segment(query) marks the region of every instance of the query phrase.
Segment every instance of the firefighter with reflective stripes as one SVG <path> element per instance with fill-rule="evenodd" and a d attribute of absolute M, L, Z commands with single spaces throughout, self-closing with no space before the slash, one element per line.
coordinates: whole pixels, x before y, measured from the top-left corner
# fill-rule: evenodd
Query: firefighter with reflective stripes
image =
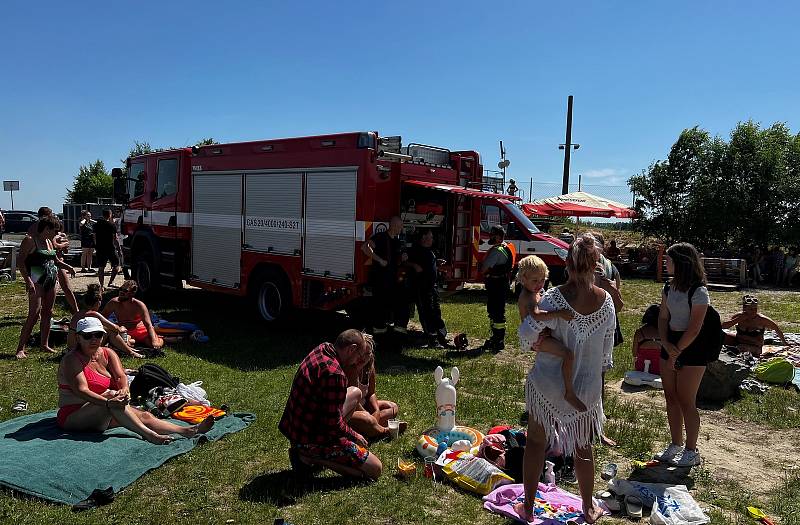
<path fill-rule="evenodd" d="M 499 226 L 493 226 L 490 231 L 489 242 L 492 246 L 482 263 L 480 269 L 484 277 L 487 294 L 487 310 L 491 325 L 492 336 L 484 345 L 483 349 L 499 353 L 504 347 L 504 343 L 506 323 L 505 311 L 510 282 L 510 277 L 514 262 L 514 255 L 512 249 L 504 242 L 505 230 Z"/>

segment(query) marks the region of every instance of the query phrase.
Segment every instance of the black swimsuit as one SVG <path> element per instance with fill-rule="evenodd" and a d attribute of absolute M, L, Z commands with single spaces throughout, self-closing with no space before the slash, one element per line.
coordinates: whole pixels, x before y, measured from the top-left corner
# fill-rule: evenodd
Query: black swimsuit
<path fill-rule="evenodd" d="M 765 332 L 764 328 L 745 329 L 741 328 L 737 324 L 736 329 L 737 336 L 754 337 L 763 337 Z"/>

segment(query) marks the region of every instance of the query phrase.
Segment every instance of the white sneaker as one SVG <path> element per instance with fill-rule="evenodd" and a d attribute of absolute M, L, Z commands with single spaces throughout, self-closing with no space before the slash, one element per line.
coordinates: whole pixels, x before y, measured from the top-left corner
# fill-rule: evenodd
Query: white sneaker
<path fill-rule="evenodd" d="M 672 463 L 677 456 L 681 454 L 683 450 L 684 450 L 682 446 L 672 443 L 660 453 L 653 456 L 654 459 L 659 461 L 663 463 Z"/>
<path fill-rule="evenodd" d="M 697 466 L 702 463 L 702 459 L 698 451 L 694 450 L 684 449 L 682 452 L 675 456 L 671 462 L 673 465 L 681 467 L 688 467 Z"/>

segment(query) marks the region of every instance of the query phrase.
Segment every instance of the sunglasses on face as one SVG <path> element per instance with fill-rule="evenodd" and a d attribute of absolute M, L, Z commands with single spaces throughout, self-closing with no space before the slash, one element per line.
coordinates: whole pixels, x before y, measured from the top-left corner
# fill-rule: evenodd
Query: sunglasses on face
<path fill-rule="evenodd" d="M 83 339 L 86 340 L 96 339 L 100 339 L 105 335 L 104 332 L 90 332 L 88 333 L 82 333 L 80 334 Z"/>
<path fill-rule="evenodd" d="M 758 299 L 755 297 L 747 296 L 743 298 L 743 304 L 746 305 L 758 305 Z"/>

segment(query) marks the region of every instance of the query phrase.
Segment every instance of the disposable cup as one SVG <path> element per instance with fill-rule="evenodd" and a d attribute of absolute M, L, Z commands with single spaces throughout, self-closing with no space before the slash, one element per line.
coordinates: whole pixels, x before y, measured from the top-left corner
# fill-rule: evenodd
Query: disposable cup
<path fill-rule="evenodd" d="M 400 423 L 398 419 L 391 419 L 387 421 L 391 439 L 396 439 L 399 434 L 399 423 Z"/>

